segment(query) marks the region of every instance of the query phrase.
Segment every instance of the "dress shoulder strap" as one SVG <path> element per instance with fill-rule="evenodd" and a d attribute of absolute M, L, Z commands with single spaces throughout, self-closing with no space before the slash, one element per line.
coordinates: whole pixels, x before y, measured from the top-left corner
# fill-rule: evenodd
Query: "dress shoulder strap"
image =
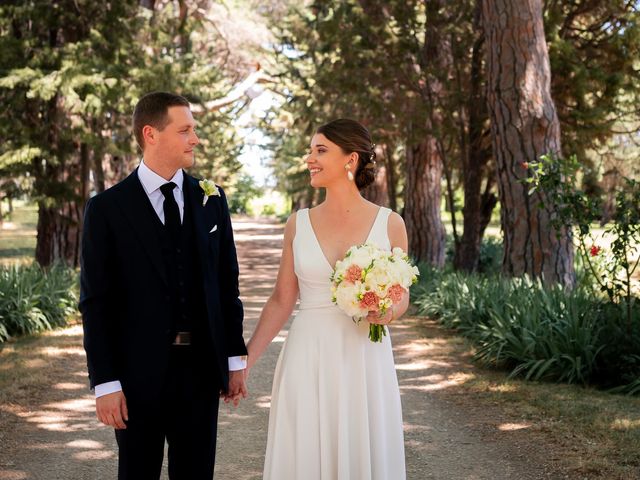
<path fill-rule="evenodd" d="M 388 244 L 388 218 L 392 211 L 388 208 L 384 207 L 380 207 L 380 210 L 376 218 L 375 223 L 373 227 L 371 232 L 370 239 L 375 239 L 379 243 Z"/>
<path fill-rule="evenodd" d="M 309 225 L 309 208 L 304 208 L 296 211 L 296 230 L 295 237 L 301 237 L 301 238 L 305 236 Z"/>
<path fill-rule="evenodd" d="M 392 210 L 386 207 L 380 207 L 381 209 L 380 215 L 381 219 L 382 222 L 386 225 L 387 221 L 388 223 L 388 218 L 392 212 Z"/>

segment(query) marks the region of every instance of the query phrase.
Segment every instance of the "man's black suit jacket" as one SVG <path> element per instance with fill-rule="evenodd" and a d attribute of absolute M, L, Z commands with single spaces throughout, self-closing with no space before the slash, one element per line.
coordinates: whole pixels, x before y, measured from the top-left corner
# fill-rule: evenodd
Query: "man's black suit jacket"
<path fill-rule="evenodd" d="M 157 230 L 153 223 L 158 221 L 136 170 L 120 183 L 89 200 L 85 210 L 81 258 L 81 287 L 79 307 L 83 318 L 84 340 L 91 386 L 119 379 L 127 399 L 141 406 L 154 401 L 161 394 L 172 340 L 169 280 L 164 265 Z M 197 180 L 185 173 L 183 187 L 185 207 L 191 209 L 201 267 L 207 318 L 213 349 L 210 353 L 212 380 L 221 379 L 223 390 L 228 386 L 228 357 L 247 355 L 243 336 L 243 308 L 239 296 L 237 259 L 227 201 L 221 188 L 219 196 L 213 196 L 202 206 L 204 194 Z"/>

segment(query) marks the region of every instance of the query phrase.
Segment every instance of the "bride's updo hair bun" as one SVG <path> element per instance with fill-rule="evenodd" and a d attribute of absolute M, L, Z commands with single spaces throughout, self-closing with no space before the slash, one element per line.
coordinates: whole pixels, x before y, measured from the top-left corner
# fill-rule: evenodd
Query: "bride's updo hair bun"
<path fill-rule="evenodd" d="M 365 188 L 374 182 L 376 173 L 375 164 L 376 155 L 369 131 L 363 125 L 356 121 L 351 119 L 337 119 L 319 127 L 315 133 L 324 135 L 327 139 L 336 144 L 347 154 L 354 152 L 358 154 L 359 159 L 357 168 L 354 174 L 354 179 L 357 187 L 361 190 Z"/>

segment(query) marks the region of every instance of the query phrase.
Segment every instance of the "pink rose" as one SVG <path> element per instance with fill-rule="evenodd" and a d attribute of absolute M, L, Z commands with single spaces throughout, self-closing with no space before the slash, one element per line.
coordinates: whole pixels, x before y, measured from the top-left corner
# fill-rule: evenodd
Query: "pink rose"
<path fill-rule="evenodd" d="M 361 280 L 362 270 L 359 266 L 354 264 L 349 267 L 346 272 L 344 278 L 344 280 L 350 283 L 354 283 L 357 281 Z"/>
<path fill-rule="evenodd" d="M 395 284 L 388 289 L 388 292 L 387 297 L 395 304 L 399 303 L 402 299 L 403 296 L 406 291 L 401 285 L 397 284 Z"/>
<path fill-rule="evenodd" d="M 379 298 L 377 294 L 373 292 L 369 291 L 364 294 L 360 302 L 360 307 L 367 310 L 372 311 L 377 311 L 379 306 Z"/>

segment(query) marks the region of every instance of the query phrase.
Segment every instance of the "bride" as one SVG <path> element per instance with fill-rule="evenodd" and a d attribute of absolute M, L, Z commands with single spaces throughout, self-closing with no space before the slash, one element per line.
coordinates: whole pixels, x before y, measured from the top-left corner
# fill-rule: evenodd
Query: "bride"
<path fill-rule="evenodd" d="M 342 259 L 350 246 L 371 242 L 385 249 L 400 247 L 407 252 L 407 235 L 403 220 L 399 215 L 364 199 L 358 191 L 372 183 L 375 175 L 374 151 L 369 133 L 365 127 L 353 120 L 339 119 L 319 127 L 311 141 L 311 150 L 306 159 L 312 187 L 326 189 L 326 201 L 311 209 L 303 209 L 291 215 L 286 224 L 281 261 L 275 287 L 261 314 L 259 322 L 248 345 L 248 366 L 252 367 L 289 318 L 299 296 L 300 306 L 278 360 L 274 376 L 264 474 L 264 480 L 400 480 L 406 478 L 401 403 L 390 338 L 385 336 L 382 343 L 372 343 L 368 338 L 368 323 L 363 321 L 358 326 L 331 301 L 330 277 L 336 261 Z M 409 300 L 407 295 L 382 318 L 372 311 L 367 322 L 389 325 L 406 311 Z"/>

